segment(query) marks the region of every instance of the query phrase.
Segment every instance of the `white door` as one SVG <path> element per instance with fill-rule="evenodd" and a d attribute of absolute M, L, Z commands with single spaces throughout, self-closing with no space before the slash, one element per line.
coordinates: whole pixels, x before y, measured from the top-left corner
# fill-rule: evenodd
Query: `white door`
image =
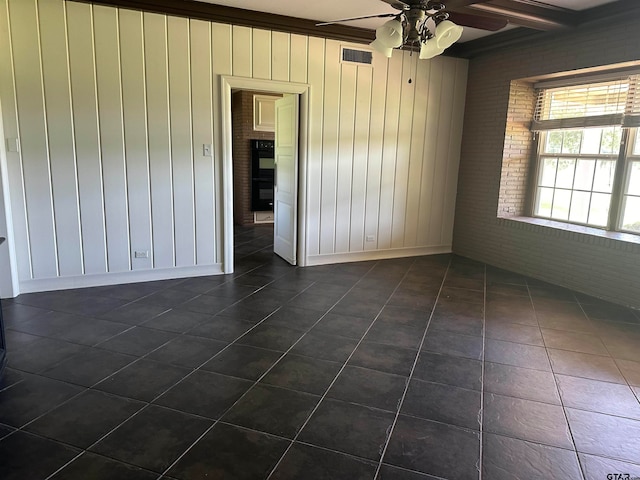
<path fill-rule="evenodd" d="M 275 139 L 275 174 L 274 197 L 274 252 L 292 265 L 296 265 L 297 219 L 298 158 L 298 95 L 288 95 L 276 101 L 275 114 L 276 118 Z"/>

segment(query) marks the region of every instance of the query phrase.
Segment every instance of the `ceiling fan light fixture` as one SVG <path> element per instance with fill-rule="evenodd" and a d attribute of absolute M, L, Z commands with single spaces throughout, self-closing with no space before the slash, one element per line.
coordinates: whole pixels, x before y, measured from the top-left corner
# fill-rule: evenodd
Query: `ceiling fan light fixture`
<path fill-rule="evenodd" d="M 449 47 L 459 40 L 463 32 L 463 28 L 449 20 L 444 20 L 438 24 L 435 30 L 435 39 L 438 46 L 443 50 Z"/>
<path fill-rule="evenodd" d="M 371 43 L 370 44 L 371 48 L 372 47 L 379 52 L 383 54 L 388 58 L 392 57 L 393 48 L 389 47 L 386 47 L 378 38 Z"/>
<path fill-rule="evenodd" d="M 400 47 L 403 43 L 404 38 L 403 33 L 403 27 L 400 21 L 394 19 L 386 22 L 381 26 L 376 29 L 376 39 L 374 43 L 378 41 L 386 48 L 395 48 Z"/>
<path fill-rule="evenodd" d="M 433 58 L 438 55 L 442 54 L 444 52 L 444 48 L 439 47 L 437 43 L 435 38 L 422 42 L 419 55 L 419 59 L 429 59 Z"/>

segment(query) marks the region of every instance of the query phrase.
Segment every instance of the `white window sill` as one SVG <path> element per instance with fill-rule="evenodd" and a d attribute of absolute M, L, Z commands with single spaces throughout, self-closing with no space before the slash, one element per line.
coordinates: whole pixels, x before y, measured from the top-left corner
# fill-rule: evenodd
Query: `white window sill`
<path fill-rule="evenodd" d="M 578 225 L 552 220 L 540 218 L 519 216 L 511 217 L 497 217 L 500 221 L 505 223 L 512 222 L 562 231 L 571 234 L 585 235 L 591 237 L 595 237 L 609 240 L 613 242 L 621 242 L 630 246 L 635 245 L 640 247 L 640 235 L 618 232 L 613 232 L 591 227 Z"/>

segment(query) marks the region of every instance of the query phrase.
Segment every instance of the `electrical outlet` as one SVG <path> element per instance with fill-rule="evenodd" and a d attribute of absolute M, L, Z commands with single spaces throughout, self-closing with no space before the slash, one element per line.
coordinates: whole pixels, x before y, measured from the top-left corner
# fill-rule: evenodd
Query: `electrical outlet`
<path fill-rule="evenodd" d="M 208 157 L 212 157 L 212 145 L 210 144 L 203 144 L 203 156 Z"/>
<path fill-rule="evenodd" d="M 149 258 L 149 251 L 135 251 L 134 253 L 134 257 L 137 258 Z"/>
<path fill-rule="evenodd" d="M 6 138 L 6 143 L 7 151 L 10 152 L 19 152 L 20 150 L 19 139 L 14 137 L 15 138 Z"/>
<path fill-rule="evenodd" d="M 367 235 L 366 238 L 366 242 L 374 242 L 375 240 L 375 236 L 373 235 Z"/>

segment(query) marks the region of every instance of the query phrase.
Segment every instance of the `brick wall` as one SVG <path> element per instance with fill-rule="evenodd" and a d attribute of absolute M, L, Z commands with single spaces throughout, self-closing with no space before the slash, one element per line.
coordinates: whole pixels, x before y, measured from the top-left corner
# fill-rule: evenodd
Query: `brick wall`
<path fill-rule="evenodd" d="M 525 205 L 531 134 L 524 129 L 521 120 L 530 113 L 532 92 L 528 83 L 515 80 L 640 60 L 640 31 L 637 27 L 640 18 L 636 12 L 622 18 L 556 34 L 540 36 L 537 40 L 513 45 L 481 54 L 470 61 L 454 232 L 453 248 L 456 253 L 574 289 L 592 295 L 640 308 L 640 244 L 631 244 L 611 238 L 601 238 L 540 225 L 524 224 L 504 217 L 522 214 Z M 522 102 L 509 104 L 510 95 Z"/>
<path fill-rule="evenodd" d="M 251 209 L 251 148 L 250 139 L 273 140 L 275 137 L 273 132 L 257 131 L 253 129 L 253 96 L 260 92 L 244 91 L 237 91 L 232 94 L 232 117 L 233 139 L 232 146 L 234 186 L 234 223 L 239 225 L 254 224 L 254 218 Z"/>

